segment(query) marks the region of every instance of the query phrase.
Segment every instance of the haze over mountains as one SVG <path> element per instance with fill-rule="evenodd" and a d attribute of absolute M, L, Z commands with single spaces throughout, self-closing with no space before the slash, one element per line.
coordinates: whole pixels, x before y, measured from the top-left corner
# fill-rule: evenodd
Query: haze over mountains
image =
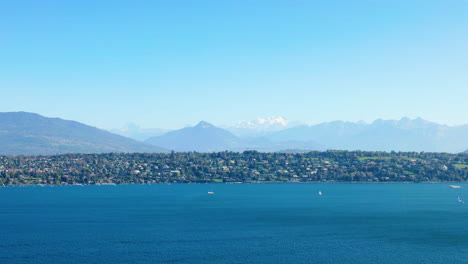
<path fill-rule="evenodd" d="M 450 152 L 455 153 L 468 151 L 468 125 L 454 126 L 442 125 L 419 118 L 414 119 L 404 118 L 397 120 L 377 120 L 369 124 L 362 122 L 357 123 L 340 121 L 329 122 L 316 125 L 293 125 L 284 118 L 259 119 L 254 122 L 239 123 L 226 129 L 218 127 L 204 121 L 194 126 L 166 132 L 161 130 L 146 130 L 147 134 L 142 133 L 142 129 L 131 125 L 119 132 L 140 138 L 141 142 L 136 140 L 73 121 L 44 117 L 35 113 L 13 112 L 11 113 L 0 113 L 0 154 L 12 155 L 21 154 L 27 155 L 68 153 L 143 152 L 192 151 L 202 152 L 256 150 L 265 152 L 286 151 L 301 151 L 334 149 L 339 150 L 400 151 Z M 153 133 L 157 135 L 142 141 Z"/>
<path fill-rule="evenodd" d="M 243 137 L 261 137 L 273 132 L 279 131 L 296 126 L 301 125 L 299 122 L 291 122 L 283 117 L 279 116 L 263 118 L 258 118 L 254 120 L 248 121 L 243 120 L 238 122 L 233 125 L 219 127 L 222 128 L 230 132 L 236 136 Z M 140 141 L 144 141 L 152 137 L 160 136 L 172 130 L 169 129 L 159 128 L 143 128 L 132 122 L 128 122 L 125 126 L 117 129 L 110 129 L 109 131 L 116 134 L 135 139 Z"/>
<path fill-rule="evenodd" d="M 193 127 L 188 127 L 178 130 L 171 131 L 161 136 L 151 138 L 145 141 L 146 143 L 166 148 L 177 151 L 187 151 L 210 152 L 223 151 L 227 150 L 234 151 L 254 150 L 271 152 L 289 149 L 325 150 L 324 147 L 312 141 L 305 141 L 301 142 L 293 140 L 277 141 L 272 141 L 265 137 L 245 137 L 241 138 L 226 130 L 215 126 L 202 120 L 200 123 Z"/>
<path fill-rule="evenodd" d="M 157 128 L 142 128 L 139 126 L 135 124 L 130 122 L 131 123 L 128 123 L 124 126 L 118 129 L 113 129 L 109 130 L 110 132 L 123 136 L 135 139 L 136 140 L 143 141 L 151 137 L 158 136 L 159 136 L 171 130 L 167 129 Z"/>
<path fill-rule="evenodd" d="M 385 120 L 379 119 L 369 124 L 338 121 L 319 124 L 311 126 L 300 126 L 288 129 L 271 134 L 269 138 L 275 140 L 284 140 L 293 138 L 299 140 L 308 140 L 313 139 L 331 149 L 361 150 L 384 151 L 415 151 L 438 152 L 460 152 L 464 150 L 468 147 L 468 125 L 456 126 L 447 126 L 428 121 L 421 118 L 411 119 L 405 117 L 399 120 Z"/>
<path fill-rule="evenodd" d="M 161 146 L 178 151 L 200 151 L 204 152 L 228 150 L 238 151 L 248 149 L 255 149 L 261 151 L 301 150 L 323 150 L 327 149 L 346 150 L 393 151 L 405 151 L 448 152 L 457 153 L 468 149 L 468 125 L 456 126 L 447 126 L 428 121 L 421 118 L 411 119 L 405 117 L 399 120 L 385 120 L 379 119 L 369 124 L 362 122 L 357 123 L 340 121 L 328 122 L 315 125 L 301 125 L 288 128 L 283 124 L 284 129 L 261 130 L 262 137 L 247 137 L 252 128 L 247 125 L 247 132 L 241 127 L 228 127 L 230 131 L 245 136 L 237 136 L 227 130 L 202 122 L 196 126 L 173 131 L 161 136 L 148 139 L 147 143 Z"/>

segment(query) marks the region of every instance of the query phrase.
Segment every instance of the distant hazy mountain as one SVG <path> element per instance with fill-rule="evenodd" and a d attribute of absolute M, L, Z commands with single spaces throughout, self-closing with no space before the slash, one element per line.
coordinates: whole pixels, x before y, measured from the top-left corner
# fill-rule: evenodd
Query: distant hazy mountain
<path fill-rule="evenodd" d="M 110 132 L 113 133 L 140 141 L 144 141 L 152 137 L 159 136 L 170 131 L 169 129 L 151 128 L 142 128 L 137 125 L 133 123 L 127 123 L 124 127 L 117 129 L 111 129 Z"/>
<path fill-rule="evenodd" d="M 282 149 L 304 149 L 315 150 L 324 149 L 323 147 L 313 142 L 301 142 L 293 140 L 275 142 L 264 137 L 257 137 L 241 138 L 224 129 L 215 126 L 203 121 L 193 127 L 187 127 L 179 130 L 171 131 L 161 136 L 150 138 L 144 142 L 177 151 L 189 151 L 206 152 L 223 151 L 227 150 L 232 151 L 254 150 L 263 151 L 278 151 Z"/>
<path fill-rule="evenodd" d="M 293 124 L 286 119 L 280 116 L 275 117 L 263 118 L 257 118 L 256 120 L 248 121 L 241 121 L 236 124 L 232 126 L 226 127 L 226 129 L 234 134 L 234 135 L 242 137 L 257 137 L 266 135 L 266 134 L 286 129 L 292 127 Z"/>
<path fill-rule="evenodd" d="M 161 148 L 149 145 L 93 127 L 78 122 L 65 120 L 58 118 L 48 118 L 34 113 L 18 112 L 10 112 L 8 113 L 0 113 L 0 154 L 19 154 L 30 155 L 43 154 L 76 153 L 131 152 L 163 152 L 167 150 Z"/>
<path fill-rule="evenodd" d="M 460 152 L 464 150 L 468 147 L 468 125 L 452 127 L 431 122 L 418 118 L 415 119 L 403 118 L 400 120 L 377 120 L 370 124 L 338 121 L 319 124 L 311 126 L 300 126 L 273 133 L 267 137 L 273 140 L 313 140 L 331 149 L 359 150 L 392 151 L 415 151 L 438 152 Z"/>
<path fill-rule="evenodd" d="M 239 139 L 230 132 L 212 125 L 206 122 L 202 121 L 193 127 L 188 127 L 178 130 L 171 131 L 161 136 L 151 138 L 145 141 L 147 143 L 158 146 L 177 151 L 194 151 L 205 152 L 222 151 L 240 147 L 241 143 Z"/>

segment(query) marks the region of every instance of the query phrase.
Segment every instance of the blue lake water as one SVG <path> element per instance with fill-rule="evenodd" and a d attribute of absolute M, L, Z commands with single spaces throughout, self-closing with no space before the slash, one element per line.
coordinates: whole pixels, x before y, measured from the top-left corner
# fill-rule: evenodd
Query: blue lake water
<path fill-rule="evenodd" d="M 77 186 L 51 187 L 0 187 L 0 263 L 249 263 L 468 263 L 468 204 L 457 203 L 457 194 L 468 200 L 468 184 L 460 189 L 450 189 L 447 184 L 222 184 L 216 185 L 194 184 L 175 184 L 169 185 Z M 212 189 L 216 195 L 208 195 L 207 191 Z M 323 192 L 322 196 L 317 195 L 319 190 Z"/>

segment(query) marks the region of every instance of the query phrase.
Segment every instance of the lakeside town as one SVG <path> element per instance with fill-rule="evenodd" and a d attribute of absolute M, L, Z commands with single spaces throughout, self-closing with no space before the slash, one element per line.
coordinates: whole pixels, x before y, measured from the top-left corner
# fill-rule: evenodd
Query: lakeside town
<path fill-rule="evenodd" d="M 0 185 L 62 185 L 85 184 L 146 184 L 169 183 L 262 183 L 285 182 L 435 182 L 468 181 L 468 154 L 401 152 L 334 151 L 298 153 L 265 153 L 254 151 L 246 151 L 241 153 L 235 152 L 202 153 L 192 152 L 174 152 L 167 154 L 144 154 L 140 153 L 128 154 L 119 153 L 97 154 L 70 154 L 46 156 L 0 156 Z"/>

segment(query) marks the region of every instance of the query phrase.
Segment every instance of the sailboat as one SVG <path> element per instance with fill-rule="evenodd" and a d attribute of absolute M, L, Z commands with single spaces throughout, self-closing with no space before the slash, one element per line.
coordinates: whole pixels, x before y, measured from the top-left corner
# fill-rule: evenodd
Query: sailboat
<path fill-rule="evenodd" d="M 208 189 L 208 194 L 210 195 L 214 195 L 215 194 L 213 188 L 214 187 L 212 187 Z"/>
<path fill-rule="evenodd" d="M 215 194 L 212 187 L 210 188 L 209 188 L 207 193 L 210 195 L 214 195 Z M 206 174 L 205 176 L 205 184 L 208 184 Z"/>
<path fill-rule="evenodd" d="M 322 195 L 322 191 L 320 189 L 318 192 L 319 197 L 320 196 Z"/>
<path fill-rule="evenodd" d="M 214 195 L 215 194 L 213 186 L 211 186 L 208 190 L 208 194 L 210 195 Z M 211 183 L 210 185 L 212 185 Z"/>
<path fill-rule="evenodd" d="M 464 201 L 460 199 L 460 197 L 458 194 L 457 198 L 457 202 L 460 203 L 464 203 Z"/>

